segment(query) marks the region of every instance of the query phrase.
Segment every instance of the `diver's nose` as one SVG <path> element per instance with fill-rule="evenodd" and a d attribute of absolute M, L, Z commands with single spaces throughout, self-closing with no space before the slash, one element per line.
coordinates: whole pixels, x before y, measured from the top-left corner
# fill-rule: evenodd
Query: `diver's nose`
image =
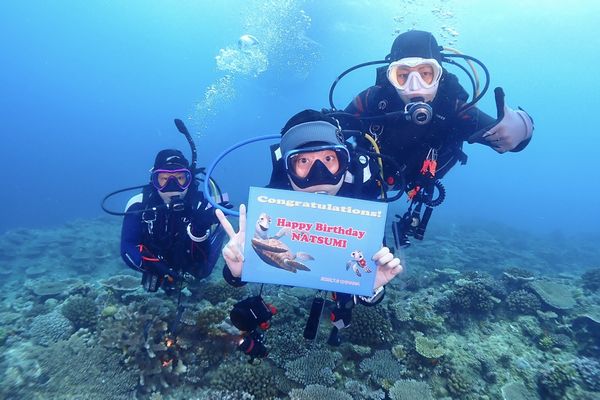
<path fill-rule="evenodd" d="M 416 91 L 420 89 L 420 86 L 418 78 L 418 72 L 413 72 L 409 73 L 408 80 L 408 89 L 411 91 Z"/>

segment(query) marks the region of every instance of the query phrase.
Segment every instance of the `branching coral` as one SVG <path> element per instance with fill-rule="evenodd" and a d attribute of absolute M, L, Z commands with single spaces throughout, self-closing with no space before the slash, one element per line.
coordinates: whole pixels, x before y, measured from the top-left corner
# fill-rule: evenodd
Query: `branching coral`
<path fill-rule="evenodd" d="M 572 385 L 575 374 L 575 370 L 568 364 L 555 364 L 541 373 L 538 378 L 538 384 L 540 391 L 546 399 L 562 399 L 566 392 L 567 387 Z"/>
<path fill-rule="evenodd" d="M 245 392 L 255 396 L 256 399 L 272 399 L 277 395 L 277 391 L 275 383 L 275 378 L 269 364 L 265 362 L 260 364 L 251 366 L 245 361 L 235 361 L 221 364 L 212 378 L 211 383 L 212 387 L 225 390 Z"/>
<path fill-rule="evenodd" d="M 31 323 L 30 332 L 33 342 L 44 345 L 48 345 L 57 341 L 67 339 L 73 331 L 73 327 L 70 321 L 57 311 L 35 317 Z"/>
<path fill-rule="evenodd" d="M 487 290 L 483 284 L 475 282 L 467 281 L 455 289 L 450 296 L 451 311 L 461 314 L 465 312 L 475 314 L 487 314 L 492 310 L 495 304 L 491 293 Z"/>
<path fill-rule="evenodd" d="M 529 291 L 521 289 L 510 293 L 507 297 L 506 301 L 507 307 L 510 311 L 516 314 L 531 314 L 535 315 L 536 311 L 540 310 L 541 306 L 541 302 L 537 296 Z"/>
<path fill-rule="evenodd" d="M 361 372 L 368 374 L 371 380 L 384 388 L 389 388 L 397 380 L 401 379 L 406 371 L 405 367 L 395 358 L 389 350 L 379 350 L 374 353 L 372 357 L 366 359 L 360 362 L 359 366 Z"/>
<path fill-rule="evenodd" d="M 385 392 L 380 389 L 375 390 L 368 386 L 358 381 L 350 379 L 345 382 L 344 386 L 347 393 L 351 395 L 353 400 L 383 400 L 385 397 Z"/>
<path fill-rule="evenodd" d="M 40 366 L 47 380 L 46 384 L 40 387 L 40 394 L 45 398 L 58 398 L 64 396 L 66 387 L 68 388 L 70 397 L 84 400 L 109 399 L 121 400 L 131 399 L 136 388 L 137 382 L 137 373 L 124 368 L 117 353 L 96 344 L 94 339 L 88 340 L 75 334 L 66 342 L 53 344 L 44 352 L 38 354 Z"/>
<path fill-rule="evenodd" d="M 581 377 L 585 383 L 591 390 L 595 391 L 600 392 L 600 362 L 586 357 L 581 357 L 576 360 L 574 364 Z"/>
<path fill-rule="evenodd" d="M 297 359 L 306 355 L 308 350 L 304 343 L 304 340 L 301 332 L 288 329 L 284 327 L 272 327 L 267 333 L 267 341 L 270 351 L 268 356 L 277 366 L 282 367 L 288 362 Z"/>
<path fill-rule="evenodd" d="M 358 305 L 353 310 L 351 326 L 346 329 L 348 338 L 351 343 L 361 345 L 367 345 L 372 346 L 390 342 L 393 338 L 393 330 L 387 310 L 381 305 L 369 307 Z"/>
<path fill-rule="evenodd" d="M 344 392 L 331 388 L 322 385 L 315 384 L 309 385 L 303 389 L 293 389 L 289 394 L 290 400 L 313 400 L 317 399 L 338 400 L 353 400 L 352 396 Z"/>
<path fill-rule="evenodd" d="M 172 309 L 156 304 L 137 304 L 133 303 L 120 309 L 114 316 L 103 319 L 101 329 L 101 343 L 106 347 L 119 349 L 124 356 L 124 361 L 126 365 L 139 371 L 139 379 L 140 389 L 145 392 L 154 392 L 178 383 L 187 371 L 187 365 L 197 357 L 194 352 L 184 351 L 174 342 L 169 340 L 171 336 L 168 327 L 168 322 L 172 321 L 175 314 Z M 185 326 L 177 339 L 193 336 L 193 332 L 187 332 Z"/>
<path fill-rule="evenodd" d="M 286 372 L 285 373 L 288 378 L 303 385 L 317 384 L 330 385 L 335 382 L 334 370 L 343 357 L 340 353 L 327 350 L 317 350 L 308 353 L 304 356 L 292 361 L 285 363 Z"/>
<path fill-rule="evenodd" d="M 423 400 L 434 400 L 429 385 L 425 382 L 420 382 L 412 380 L 397 380 L 389 390 L 389 396 L 391 400 L 412 400 L 416 399 Z"/>

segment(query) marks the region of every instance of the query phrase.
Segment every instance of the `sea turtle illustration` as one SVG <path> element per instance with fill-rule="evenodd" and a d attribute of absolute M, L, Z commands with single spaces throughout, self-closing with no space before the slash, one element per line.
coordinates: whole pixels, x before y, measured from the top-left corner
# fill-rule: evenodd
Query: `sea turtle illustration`
<path fill-rule="evenodd" d="M 261 213 L 255 225 L 255 234 L 251 241 L 253 249 L 262 260 L 269 265 L 295 273 L 299 270 L 310 271 L 310 269 L 300 261 L 315 260 L 312 256 L 303 252 L 292 253 L 287 245 L 278 239 L 291 232 L 291 228 L 282 228 L 275 236 L 269 237 L 268 232 L 271 222 L 271 218 L 265 213 Z"/>

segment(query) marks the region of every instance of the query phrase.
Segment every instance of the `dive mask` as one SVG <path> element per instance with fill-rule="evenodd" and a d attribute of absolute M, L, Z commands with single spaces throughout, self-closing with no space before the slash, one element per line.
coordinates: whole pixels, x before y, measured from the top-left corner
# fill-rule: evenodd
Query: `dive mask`
<path fill-rule="evenodd" d="M 443 70 L 437 60 L 433 59 L 426 59 L 418 57 L 408 57 L 393 62 L 388 66 L 387 73 L 388 81 L 396 88 L 398 93 L 404 102 L 408 103 L 413 99 L 419 97 L 423 98 L 427 102 L 432 101 L 436 94 L 438 86 Z"/>
<path fill-rule="evenodd" d="M 286 171 L 292 182 L 299 188 L 304 189 L 314 186 L 323 185 L 338 185 L 343 178 L 349 166 L 350 156 L 347 148 L 343 145 L 325 145 L 291 150 L 284 154 Z"/>
<path fill-rule="evenodd" d="M 164 169 L 156 169 L 152 171 L 151 178 L 151 182 L 156 189 L 161 192 L 181 192 L 187 189 L 190 185 L 192 181 L 192 176 L 191 171 L 185 168 L 172 170 Z"/>

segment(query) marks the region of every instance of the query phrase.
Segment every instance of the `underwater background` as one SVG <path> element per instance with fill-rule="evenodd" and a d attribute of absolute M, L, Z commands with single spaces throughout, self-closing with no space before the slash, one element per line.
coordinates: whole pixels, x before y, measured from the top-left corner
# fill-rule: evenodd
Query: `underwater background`
<path fill-rule="evenodd" d="M 598 62 L 598 2 L 412 0 L 408 1 L 189 1 L 40 1 L 5 1 L 0 4 L 0 162 L 3 172 L 0 221 L 0 399 L 226 398 L 357 399 L 600 399 L 600 222 L 597 156 Z M 324 344 L 330 324 L 324 320 L 318 340 L 306 344 L 301 335 L 314 291 L 271 286 L 263 295 L 280 309 L 268 334 L 269 359 L 252 367 L 236 352 L 227 315 L 232 304 L 257 288 L 234 290 L 222 283 L 219 263 L 211 279 L 191 289 L 176 358 L 161 340 L 176 308 L 172 298 L 142 292 L 138 278 L 119 258 L 120 218 L 103 216 L 98 204 L 112 190 L 146 183 L 157 150 L 174 146 L 189 155 L 188 144 L 172 123 L 175 117 L 184 120 L 196 140 L 200 165 L 207 165 L 228 146 L 255 136 L 278 133 L 290 116 L 303 109 L 328 107 L 328 87 L 341 72 L 355 64 L 385 58 L 396 35 L 409 29 L 431 30 L 440 43 L 483 60 L 491 75 L 490 92 L 477 106 L 494 116 L 493 87 L 503 86 L 509 107 L 522 106 L 535 120 L 534 138 L 525 151 L 500 155 L 481 145 L 464 145 L 470 161 L 444 177 L 448 198 L 434 214 L 425 239 L 405 251 L 406 272 L 389 285 L 385 301 L 375 308 L 357 307 L 344 345 L 335 349 Z M 260 142 L 235 151 L 221 163 L 213 176 L 236 204 L 246 201 L 248 187 L 267 184 L 270 174 L 269 142 Z M 375 68 L 363 68 L 341 80 L 333 99 L 340 109 L 375 80 Z M 237 45 L 243 34 L 255 35 L 260 44 L 246 52 Z M 131 192 L 110 202 L 112 209 L 122 210 Z M 393 206 L 396 213 L 406 209 L 404 197 Z M 466 75 L 451 69 L 468 88 Z"/>

